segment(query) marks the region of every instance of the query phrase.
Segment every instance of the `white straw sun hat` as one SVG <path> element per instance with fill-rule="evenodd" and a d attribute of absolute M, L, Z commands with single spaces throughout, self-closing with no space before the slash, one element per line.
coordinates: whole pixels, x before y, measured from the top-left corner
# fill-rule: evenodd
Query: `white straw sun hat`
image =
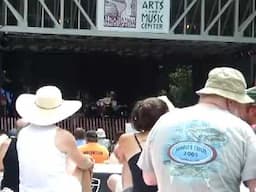
<path fill-rule="evenodd" d="M 27 121 L 33 124 L 44 126 L 54 124 L 63 120 L 70 116 L 76 112 L 80 109 L 82 105 L 80 101 L 72 100 L 63 100 L 61 92 L 57 87 L 53 86 L 45 86 L 38 89 L 35 95 L 33 94 L 22 94 L 17 98 L 16 103 L 16 109 L 19 115 Z"/>
<path fill-rule="evenodd" d="M 196 92 L 198 95 L 205 94 L 212 94 L 221 96 L 235 101 L 239 103 L 252 103 L 255 101 L 249 97 L 246 93 L 247 84 L 243 75 L 241 72 L 235 69 L 228 67 L 218 67 L 213 69 L 209 72 L 207 81 L 206 82 L 205 87 L 201 89 Z"/>

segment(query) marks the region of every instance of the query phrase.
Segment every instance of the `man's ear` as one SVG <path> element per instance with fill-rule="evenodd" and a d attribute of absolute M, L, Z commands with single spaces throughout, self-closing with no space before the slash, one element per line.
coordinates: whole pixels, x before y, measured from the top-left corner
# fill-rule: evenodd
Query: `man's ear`
<path fill-rule="evenodd" d="M 250 105 L 249 110 L 251 110 L 251 111 L 255 116 L 256 114 L 256 106 L 251 106 Z"/>
<path fill-rule="evenodd" d="M 226 103 L 226 109 L 231 112 L 231 108 L 232 109 L 231 107 L 233 106 L 234 103 L 235 102 L 229 99 L 225 99 Z"/>

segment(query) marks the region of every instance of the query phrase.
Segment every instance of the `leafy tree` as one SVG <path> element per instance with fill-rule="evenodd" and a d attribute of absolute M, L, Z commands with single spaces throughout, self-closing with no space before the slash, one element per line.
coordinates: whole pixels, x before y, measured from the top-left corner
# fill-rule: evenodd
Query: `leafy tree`
<path fill-rule="evenodd" d="M 191 66 L 180 66 L 178 67 L 177 67 L 175 72 L 171 72 L 169 75 L 169 90 L 168 95 L 177 107 L 184 107 L 192 104 L 193 102 L 193 97 L 192 78 L 192 71 Z"/>

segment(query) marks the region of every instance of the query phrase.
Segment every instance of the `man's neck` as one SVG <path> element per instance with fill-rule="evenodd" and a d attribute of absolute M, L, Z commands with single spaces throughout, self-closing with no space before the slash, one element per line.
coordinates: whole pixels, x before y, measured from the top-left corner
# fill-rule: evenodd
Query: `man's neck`
<path fill-rule="evenodd" d="M 198 103 L 199 104 L 207 105 L 218 108 L 225 110 L 227 110 L 227 106 L 226 102 L 227 102 L 225 98 L 213 95 L 208 95 L 210 96 L 206 95 L 208 96 L 201 96 Z"/>

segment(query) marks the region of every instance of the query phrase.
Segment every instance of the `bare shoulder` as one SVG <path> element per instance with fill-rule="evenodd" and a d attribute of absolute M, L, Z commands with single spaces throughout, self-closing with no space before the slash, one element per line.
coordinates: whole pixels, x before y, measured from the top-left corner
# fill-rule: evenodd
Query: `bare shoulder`
<path fill-rule="evenodd" d="M 3 152 L 5 153 L 7 150 L 10 144 L 11 140 L 12 139 L 6 139 L 0 146 L 0 153 Z"/>
<path fill-rule="evenodd" d="M 56 138 L 56 144 L 57 148 L 60 148 L 58 149 L 64 152 L 68 151 L 68 148 L 71 146 L 75 145 L 75 139 L 73 135 L 69 131 L 59 128 L 57 129 Z"/>
<path fill-rule="evenodd" d="M 134 134 L 132 133 L 125 133 L 121 135 L 118 142 L 121 143 L 126 142 L 130 142 L 130 141 L 134 136 Z"/>
<path fill-rule="evenodd" d="M 8 149 L 9 145 L 11 141 L 11 139 L 6 139 L 0 146 L 0 171 L 3 171 L 4 167 L 3 169 L 3 159 Z"/>
<path fill-rule="evenodd" d="M 57 131 L 57 137 L 59 137 L 65 140 L 65 139 L 69 140 L 69 139 L 73 140 L 74 138 L 73 134 L 70 132 L 61 128 L 58 128 Z"/>
<path fill-rule="evenodd" d="M 11 139 L 6 139 L 2 144 L 1 146 L 5 147 L 3 148 L 8 148 L 11 142 Z"/>
<path fill-rule="evenodd" d="M 128 153 L 126 152 L 130 150 L 131 147 L 132 149 L 133 139 L 133 134 L 129 133 L 124 133 L 126 134 L 122 134 L 119 138 L 116 149 L 115 148 L 116 153 L 120 153 L 118 154 L 124 153 Z"/>

